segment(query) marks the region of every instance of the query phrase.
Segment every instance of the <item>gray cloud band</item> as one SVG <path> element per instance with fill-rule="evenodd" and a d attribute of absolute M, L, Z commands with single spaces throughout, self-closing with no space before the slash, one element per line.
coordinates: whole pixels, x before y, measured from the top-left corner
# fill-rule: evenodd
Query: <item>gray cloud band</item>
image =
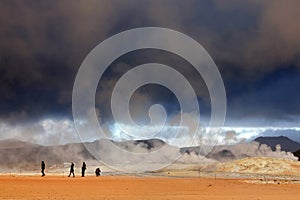
<path fill-rule="evenodd" d="M 212 133 L 216 132 L 217 128 L 222 126 L 225 120 L 226 106 L 226 95 L 223 81 L 216 65 L 204 48 L 197 42 L 183 33 L 168 29 L 155 27 L 147 27 L 141 28 L 133 29 L 119 33 L 107 39 L 95 47 L 84 60 L 78 72 L 74 83 L 72 101 L 72 108 L 74 120 L 78 135 L 82 141 L 86 141 L 90 138 L 108 138 L 98 121 L 95 106 L 95 96 L 99 80 L 108 66 L 119 57 L 131 51 L 149 48 L 163 50 L 170 52 L 182 57 L 192 64 L 203 78 L 207 86 L 211 101 L 211 119 L 208 127 L 213 128 Z M 136 136 L 127 129 L 128 125 L 143 128 L 133 122 L 130 116 L 129 107 L 129 100 L 134 91 L 145 84 L 152 83 L 163 85 L 172 91 L 176 96 L 179 102 L 181 109 L 181 115 L 180 126 L 185 126 L 188 122 L 188 118 L 183 117 L 189 107 L 197 117 L 196 127 L 193 129 L 193 133 L 189 133 L 189 145 L 200 133 L 200 115 L 197 97 L 191 86 L 184 76 L 170 67 L 161 64 L 153 63 L 149 63 L 134 68 L 123 75 L 115 86 L 112 95 L 111 107 L 115 122 L 124 133 L 132 136 Z M 170 153 L 170 146 L 166 145 L 154 151 L 139 152 L 129 151 L 119 147 L 109 140 L 104 140 L 98 145 L 85 145 L 88 151 L 97 159 L 107 165 L 118 170 L 138 172 L 160 169 L 170 164 L 179 158 L 181 154 L 175 153 Z M 166 112 L 162 106 L 156 104 L 151 107 L 149 111 L 149 115 L 151 119 L 149 126 L 153 126 L 157 127 L 150 133 L 139 136 L 146 139 L 154 138 L 165 127 Z M 177 138 L 178 132 L 170 136 L 170 140 Z M 120 156 L 115 157 L 111 154 Z"/>

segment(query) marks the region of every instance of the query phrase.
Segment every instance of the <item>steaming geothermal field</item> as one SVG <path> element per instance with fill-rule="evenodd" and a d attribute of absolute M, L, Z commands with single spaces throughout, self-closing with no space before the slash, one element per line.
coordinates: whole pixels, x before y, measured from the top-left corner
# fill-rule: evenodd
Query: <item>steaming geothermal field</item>
<path fill-rule="evenodd" d="M 85 152 L 81 144 L 69 144 L 55 147 L 38 145 L 14 140 L 7 140 L 1 142 L 0 155 L 1 162 L 0 189 L 0 199 L 198 199 L 300 199 L 300 163 L 294 155 L 279 148 L 273 150 L 269 146 L 255 142 L 251 143 L 242 143 L 234 145 L 226 145 L 216 146 L 208 155 L 203 156 L 197 147 L 181 148 L 171 148 L 174 152 L 183 154 L 177 161 L 162 169 L 138 173 L 121 172 L 110 168 L 100 163 Z M 124 143 L 118 143 L 119 146 L 127 147 L 134 146 L 142 147 L 143 151 L 152 149 L 164 143 L 158 140 L 148 140 L 146 141 L 128 141 Z M 46 163 L 46 176 L 41 178 L 40 169 L 40 161 L 43 157 Z M 75 177 L 68 177 L 70 160 L 75 162 Z M 80 168 L 83 160 L 88 164 L 85 178 L 80 176 Z M 97 167 L 101 168 L 102 172 L 100 177 L 95 176 L 94 171 Z M 155 165 L 155 163 L 141 163 L 141 165 Z M 119 166 L 126 165 L 125 162 Z"/>

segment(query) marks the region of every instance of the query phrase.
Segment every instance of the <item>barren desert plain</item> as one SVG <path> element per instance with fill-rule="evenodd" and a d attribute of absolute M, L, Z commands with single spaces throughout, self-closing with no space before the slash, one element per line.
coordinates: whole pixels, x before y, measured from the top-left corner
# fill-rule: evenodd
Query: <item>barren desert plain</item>
<path fill-rule="evenodd" d="M 80 177 L 78 172 L 76 178 L 69 178 L 65 174 L 49 173 L 44 177 L 40 177 L 40 174 L 12 173 L 3 173 L 0 177 L 0 199 L 60 199 L 64 200 L 69 199 L 162 199 L 252 199 L 268 199 L 272 200 L 277 199 L 300 199 L 300 183 L 299 174 L 300 164 L 296 161 L 290 161 L 282 159 L 264 158 L 248 158 L 237 161 L 214 166 L 214 171 L 205 171 L 197 170 L 197 165 L 187 167 L 184 169 L 178 166 L 172 167 L 156 172 L 152 172 L 140 174 L 131 174 L 112 172 L 107 173 L 99 177 L 95 177 L 91 172 L 85 177 Z"/>
<path fill-rule="evenodd" d="M 53 176 L 43 177 L 45 178 L 24 176 L 18 177 L 0 176 L 0 199 L 60 199 L 64 200 L 69 199 L 150 199 L 224 199 L 268 199 L 272 200 L 277 199 L 300 199 L 300 184 L 270 184 L 250 183 L 245 181 L 245 179 L 224 179 L 204 178 L 173 178 L 151 177 L 113 176 L 115 177 L 87 177 L 83 178 L 79 177 L 72 178 Z"/>

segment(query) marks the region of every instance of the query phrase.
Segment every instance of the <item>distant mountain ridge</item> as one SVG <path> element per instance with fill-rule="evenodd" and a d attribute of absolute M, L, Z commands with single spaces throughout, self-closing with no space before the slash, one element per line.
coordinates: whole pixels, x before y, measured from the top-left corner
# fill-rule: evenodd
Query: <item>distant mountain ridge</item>
<path fill-rule="evenodd" d="M 294 152 L 300 149 L 300 143 L 296 142 L 285 136 L 280 136 L 276 137 L 259 137 L 253 140 L 260 143 L 261 144 L 265 144 L 271 147 L 271 148 L 274 152 L 276 150 L 276 146 L 278 143 L 281 147 L 281 150 L 284 151 L 290 152 Z"/>
<path fill-rule="evenodd" d="M 11 168 L 22 166 L 33 165 L 39 166 L 41 160 L 47 160 L 47 163 L 52 164 L 62 163 L 68 161 L 77 160 L 75 154 L 81 156 L 79 157 L 84 157 L 89 156 L 82 144 L 78 143 L 79 144 L 71 144 L 52 146 L 44 146 L 16 140 L 4 140 L 0 142 L 0 165 L 5 166 Z"/>
<path fill-rule="evenodd" d="M 142 153 L 155 151 L 166 145 L 167 157 L 180 154 L 187 156 L 203 156 L 210 159 L 223 162 L 247 157 L 255 157 L 259 156 L 268 157 L 290 157 L 284 152 L 280 152 L 276 151 L 276 145 L 280 144 L 283 151 L 295 152 L 300 149 L 300 144 L 286 137 L 280 136 L 282 137 L 260 137 L 255 139 L 255 142 L 247 143 L 241 143 L 233 145 L 219 145 L 207 149 L 210 151 L 206 151 L 204 146 L 200 147 L 185 147 L 181 148 L 170 145 L 159 139 L 137 140 L 121 141 L 121 142 L 104 139 L 96 140 L 92 142 L 80 143 L 73 143 L 62 145 L 48 146 L 44 146 L 27 142 L 20 141 L 13 139 L 0 141 L 0 166 L 3 167 L 14 168 L 35 166 L 35 168 L 39 168 L 41 160 L 44 160 L 49 166 L 54 165 L 62 165 L 66 162 L 72 162 L 79 163 L 83 161 L 95 160 L 95 159 L 86 148 L 87 146 L 91 151 L 96 150 L 99 154 L 95 156 L 102 161 L 104 155 L 106 159 L 114 157 L 122 163 L 126 163 L 128 157 L 123 157 L 119 154 L 114 154 L 111 150 L 111 145 L 132 153 Z M 300 150 L 297 155 L 294 153 L 295 156 L 300 157 Z"/>
<path fill-rule="evenodd" d="M 48 164 L 53 165 L 62 164 L 65 162 L 81 162 L 84 160 L 93 160 L 95 159 L 85 147 L 86 146 L 93 148 L 99 148 L 103 150 L 103 154 L 109 154 L 109 148 L 106 148 L 108 143 L 110 143 L 123 149 L 132 152 L 139 152 L 140 150 L 149 151 L 155 150 L 160 148 L 167 143 L 163 141 L 158 139 L 125 141 L 120 142 L 112 141 L 104 139 L 96 140 L 94 142 L 78 143 L 72 143 L 63 145 L 45 146 L 22 141 L 14 139 L 8 139 L 0 141 L 0 166 L 5 166 L 10 168 L 14 167 L 32 165 L 39 166 L 41 160 L 45 160 Z"/>

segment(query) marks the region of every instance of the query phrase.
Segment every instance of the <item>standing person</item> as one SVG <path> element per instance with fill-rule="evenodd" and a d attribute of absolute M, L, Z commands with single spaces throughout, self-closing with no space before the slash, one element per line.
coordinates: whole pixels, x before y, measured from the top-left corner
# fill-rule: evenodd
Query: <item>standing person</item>
<path fill-rule="evenodd" d="M 41 161 L 41 169 L 42 177 L 45 176 L 45 172 L 44 174 L 45 168 L 45 162 L 43 161 Z"/>
<path fill-rule="evenodd" d="M 72 173 L 74 178 L 75 177 L 74 170 L 74 163 L 72 162 L 71 161 L 70 172 L 68 176 L 69 178 L 71 175 Z"/>
<path fill-rule="evenodd" d="M 83 162 L 82 166 L 81 170 L 82 168 L 81 174 L 82 172 L 82 177 L 84 177 L 85 176 L 86 164 L 87 163 Z"/>

